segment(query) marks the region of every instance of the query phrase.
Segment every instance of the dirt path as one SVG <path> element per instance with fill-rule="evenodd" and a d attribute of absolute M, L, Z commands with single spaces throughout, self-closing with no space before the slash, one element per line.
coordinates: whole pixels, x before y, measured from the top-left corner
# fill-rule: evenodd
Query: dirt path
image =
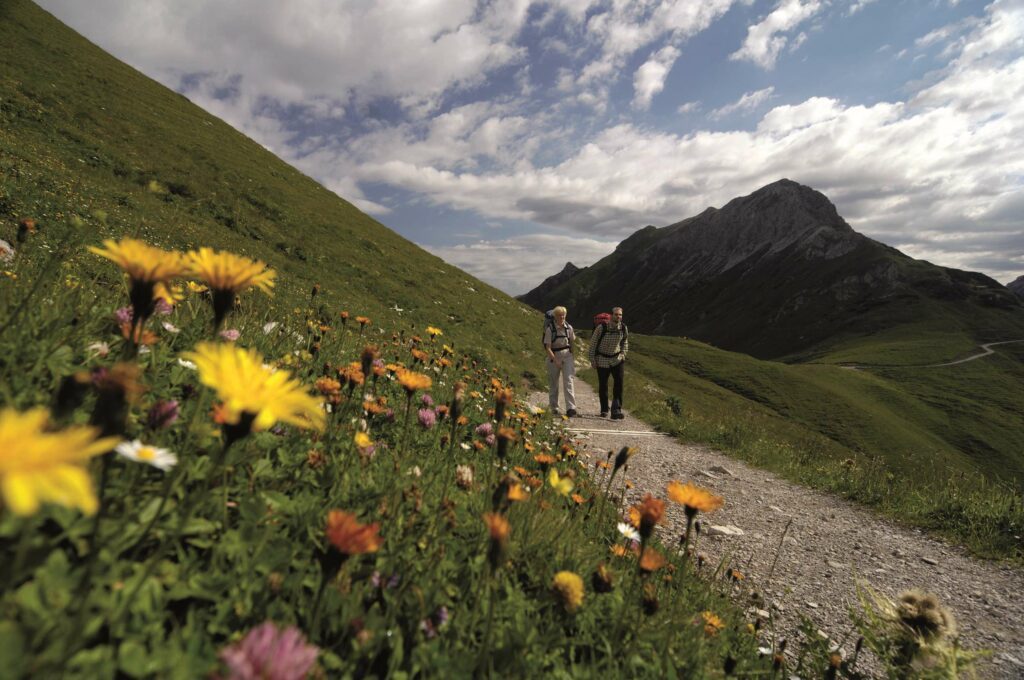
<path fill-rule="evenodd" d="M 628 414 L 624 420 L 600 419 L 596 394 L 588 384 L 575 381 L 579 416 L 566 424 L 579 439 L 581 456 L 604 458 L 607 452 L 628 444 L 639 450 L 629 464 L 628 477 L 635 485 L 626 498 L 633 503 L 649 492 L 663 498 L 669 480 L 692 481 L 726 498 L 725 508 L 707 516 L 699 547 L 714 566 L 723 558 L 746 575 L 751 587 L 763 593 L 767 603 L 751 607 L 751 616 L 771 613 L 778 636 L 795 639 L 800 615 L 806 615 L 835 642 L 850 637 L 845 651 L 850 652 L 856 637 L 846 611 L 857 604 L 855 577 L 865 579 L 876 590 L 892 598 L 906 588 L 919 587 L 934 593 L 956 614 L 965 648 L 993 650 L 992 658 L 981 666 L 981 677 L 1024 678 L 1024 572 L 1012 567 L 972 559 L 962 550 L 927 537 L 919 531 L 894 525 L 842 499 L 801 487 L 702 446 L 681 444 L 669 437 L 652 433 L 652 427 Z M 678 537 L 686 522 L 680 508 L 669 503 L 668 523 L 664 530 L 669 537 Z M 548 395 L 535 392 L 532 402 L 546 409 Z M 770 583 L 766 579 L 778 551 L 778 559 Z M 785 526 L 791 522 L 780 552 L 779 547 Z M 717 526 L 730 533 L 715 536 Z"/>
<path fill-rule="evenodd" d="M 937 367 L 950 366 L 964 363 L 993 354 L 994 352 L 991 347 L 999 345 L 1010 344 L 1024 342 L 1024 339 L 1020 340 L 1012 340 L 989 343 L 980 345 L 982 352 L 962 359 L 950 362 L 930 365 L 925 367 Z"/>

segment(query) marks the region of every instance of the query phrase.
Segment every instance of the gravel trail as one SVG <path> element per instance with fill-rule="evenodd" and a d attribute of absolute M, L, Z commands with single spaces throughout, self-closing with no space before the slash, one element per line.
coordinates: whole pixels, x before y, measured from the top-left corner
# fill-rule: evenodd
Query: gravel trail
<path fill-rule="evenodd" d="M 600 419 L 597 395 L 586 382 L 575 381 L 579 415 L 565 424 L 579 440 L 580 455 L 591 463 L 626 444 L 637 449 L 626 475 L 635 485 L 627 494 L 627 501 L 635 502 L 648 492 L 663 498 L 669 480 L 692 481 L 725 498 L 725 507 L 706 516 L 699 548 L 715 566 L 723 559 L 746 575 L 748 585 L 762 593 L 766 601 L 749 609 L 753 617 L 770 611 L 778 636 L 794 639 L 801 614 L 811 617 L 820 630 L 836 641 L 849 637 L 847 653 L 856 638 L 847 611 L 857 605 L 856 578 L 866 580 L 874 590 L 893 598 L 907 588 L 918 587 L 935 593 L 956 615 L 964 648 L 991 650 L 992 655 L 979 666 L 981 678 L 1024 678 L 1024 572 L 1016 567 L 973 559 L 963 550 L 924 535 L 921 531 L 897 525 L 843 499 L 797 485 L 703 446 L 682 444 L 669 437 L 651 433 L 652 427 L 626 413 L 625 420 Z M 686 522 L 681 508 L 669 502 L 665 531 L 669 537 L 678 537 Z M 533 393 L 531 402 L 546 409 L 547 394 Z M 770 582 L 767 577 L 778 552 L 778 558 Z"/>

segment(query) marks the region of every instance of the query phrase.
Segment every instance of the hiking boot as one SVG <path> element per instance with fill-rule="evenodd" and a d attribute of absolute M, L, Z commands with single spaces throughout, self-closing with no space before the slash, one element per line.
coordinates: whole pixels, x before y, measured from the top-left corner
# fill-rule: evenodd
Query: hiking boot
<path fill-rule="evenodd" d="M 620 420 L 625 418 L 624 414 L 620 409 L 619 411 L 615 411 L 611 413 L 611 418 L 615 420 Z"/>
<path fill-rule="evenodd" d="M 568 409 L 566 412 L 566 416 L 571 418 L 577 416 L 577 411 L 574 409 Z"/>
<path fill-rule="evenodd" d="M 605 418 L 608 417 L 609 413 L 609 412 L 605 410 L 600 412 L 600 416 L 601 418 Z"/>

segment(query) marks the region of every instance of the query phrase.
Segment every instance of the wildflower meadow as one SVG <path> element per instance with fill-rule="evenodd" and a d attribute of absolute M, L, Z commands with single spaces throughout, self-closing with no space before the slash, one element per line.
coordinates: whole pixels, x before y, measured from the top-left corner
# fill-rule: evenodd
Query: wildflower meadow
<path fill-rule="evenodd" d="M 0 609 L 0 656 L 6 677 L 204 677 L 249 678 L 470 676 L 773 677 L 862 677 L 857 656 L 866 644 L 894 669 L 944 669 L 964 656 L 947 643 L 945 611 L 922 595 L 896 604 L 875 596 L 861 612 L 864 636 L 851 657 L 814 634 L 787 643 L 743 612 L 749 593 L 730 570 L 697 559 L 698 517 L 729 502 L 683 479 L 632 507 L 621 505 L 632 451 L 628 446 L 587 464 L 558 422 L 523 400 L 529 384 L 479 360 L 438 325 L 381 329 L 359 310 L 330 308 L 316 285 L 302 306 L 286 309 L 272 296 L 282 276 L 257 259 L 206 247 L 182 253 L 129 237 L 100 240 L 70 225 L 66 234 L 25 235 L 0 278 L 3 407 L 0 411 Z M 681 535 L 659 533 L 667 502 L 683 505 L 688 523 Z M 918 630 L 900 621 L 922 620 Z M 68 259 L 84 265 L 69 272 Z"/>

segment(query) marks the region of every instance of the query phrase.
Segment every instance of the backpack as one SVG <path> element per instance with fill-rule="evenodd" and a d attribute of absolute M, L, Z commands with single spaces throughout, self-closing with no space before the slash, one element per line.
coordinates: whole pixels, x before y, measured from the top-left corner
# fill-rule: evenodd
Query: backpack
<path fill-rule="evenodd" d="M 545 312 L 544 319 L 544 324 L 542 334 L 542 346 L 544 346 L 544 337 L 550 327 L 550 336 L 553 345 L 556 338 L 556 327 L 554 317 L 554 309 Z"/>
<path fill-rule="evenodd" d="M 555 336 L 555 331 L 554 310 L 552 309 L 545 312 L 544 317 L 544 324 L 542 330 L 541 343 L 544 347 L 544 337 L 547 333 L 547 332 L 550 327 L 552 341 Z"/>

